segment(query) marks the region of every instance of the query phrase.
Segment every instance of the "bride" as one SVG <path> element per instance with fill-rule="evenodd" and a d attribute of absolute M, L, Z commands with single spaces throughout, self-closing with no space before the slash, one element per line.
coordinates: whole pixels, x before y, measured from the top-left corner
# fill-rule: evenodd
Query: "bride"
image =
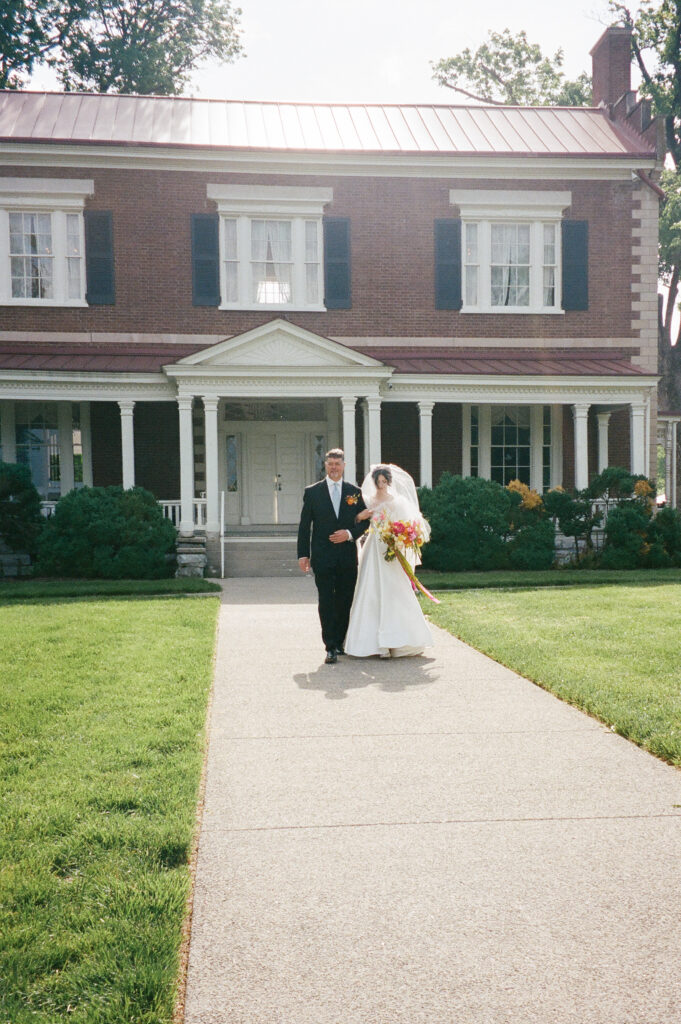
<path fill-rule="evenodd" d="M 384 557 L 387 549 L 376 530 L 370 527 L 366 541 L 360 553 L 359 570 L 345 646 L 346 654 L 358 657 L 377 655 L 384 658 L 420 655 L 426 646 L 432 646 L 432 637 L 409 579 L 397 559 L 387 562 Z M 362 484 L 362 496 L 367 509 L 358 515 L 357 520 L 372 517 L 373 521 L 384 512 L 390 520 L 419 520 L 423 523 L 413 480 L 409 474 L 396 465 L 379 465 L 372 468 Z"/>

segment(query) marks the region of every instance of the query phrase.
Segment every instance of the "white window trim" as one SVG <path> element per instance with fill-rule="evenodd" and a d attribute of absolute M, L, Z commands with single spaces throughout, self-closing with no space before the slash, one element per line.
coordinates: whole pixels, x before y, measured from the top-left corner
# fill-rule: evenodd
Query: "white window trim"
<path fill-rule="evenodd" d="M 86 286 L 85 273 L 85 241 L 83 212 L 86 198 L 94 194 L 94 181 L 89 179 L 15 178 L 0 178 L 0 305 L 9 306 L 53 307 L 87 307 L 85 296 Z M 11 270 L 9 248 L 9 212 L 31 212 L 50 213 L 52 217 L 52 232 L 55 296 L 51 298 L 12 297 L 11 292 Z M 80 249 L 80 298 L 68 298 L 67 251 L 67 214 L 79 213 Z"/>
<path fill-rule="evenodd" d="M 319 265 L 318 295 L 323 296 L 323 243 L 322 220 L 324 206 L 333 200 L 333 190 L 329 188 L 310 188 L 287 186 L 229 185 L 207 184 L 207 198 L 217 204 L 220 221 L 219 241 L 220 255 L 220 283 L 222 296 L 227 295 L 227 286 L 224 253 L 223 224 L 225 219 L 236 219 L 238 266 L 238 299 L 233 302 L 221 301 L 220 309 L 280 311 L 292 310 L 326 312 L 322 302 L 311 304 L 304 301 L 306 286 L 305 247 L 305 221 L 317 222 Z M 250 275 L 249 271 L 251 238 L 250 227 L 252 219 L 285 220 L 292 222 L 293 266 L 293 300 L 289 303 L 266 304 L 253 302 L 250 296 Z"/>
<path fill-rule="evenodd" d="M 462 294 L 464 301 L 461 312 L 475 314 L 523 314 L 562 315 L 561 246 L 560 224 L 563 212 L 572 203 L 572 193 L 567 191 L 481 190 L 450 189 L 450 204 L 459 207 L 462 223 Z M 530 225 L 530 244 L 532 261 L 530 267 L 530 304 L 526 306 L 492 306 L 491 301 L 491 224 L 500 222 L 525 223 Z M 466 263 L 465 259 L 466 227 L 470 222 L 478 224 L 478 301 L 476 305 L 466 305 Z M 555 225 L 555 279 L 555 306 L 543 306 L 543 231 L 545 223 Z"/>

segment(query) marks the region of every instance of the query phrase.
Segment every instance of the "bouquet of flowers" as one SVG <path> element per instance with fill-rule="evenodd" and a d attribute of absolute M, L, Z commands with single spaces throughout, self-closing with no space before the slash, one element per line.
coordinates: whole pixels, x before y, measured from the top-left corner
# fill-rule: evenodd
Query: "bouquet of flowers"
<path fill-rule="evenodd" d="M 429 540 L 430 529 L 426 520 L 421 517 L 409 520 L 392 520 L 385 509 L 381 509 L 372 518 L 371 528 L 386 546 L 384 557 L 387 562 L 397 560 L 408 577 L 414 589 L 420 591 L 435 603 L 440 603 L 420 582 L 415 575 L 412 563 L 417 564 L 420 560 L 420 552 L 423 544 Z"/>

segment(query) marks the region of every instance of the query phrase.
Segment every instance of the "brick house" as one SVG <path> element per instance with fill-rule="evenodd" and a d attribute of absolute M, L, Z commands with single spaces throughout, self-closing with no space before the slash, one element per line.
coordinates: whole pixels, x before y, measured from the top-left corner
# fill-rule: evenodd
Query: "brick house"
<path fill-rule="evenodd" d="M 517 476 L 535 487 L 586 485 L 590 475 L 609 463 L 654 475 L 658 428 L 676 445 L 674 418 L 657 423 L 657 226 L 659 190 L 650 176 L 660 165 L 656 123 L 630 88 L 630 38 L 626 29 L 609 28 L 593 48 L 595 107 L 590 109 L 441 106 L 348 106 L 21 92 L 0 93 L 0 441 L 3 460 L 27 462 L 46 502 L 81 484 L 139 484 L 152 490 L 184 533 L 217 534 L 223 498 L 228 532 L 296 523 L 303 487 L 318 476 L 324 449 L 342 443 L 352 479 L 380 460 L 402 463 L 421 484 L 431 484 L 445 470 L 506 481 Z"/>

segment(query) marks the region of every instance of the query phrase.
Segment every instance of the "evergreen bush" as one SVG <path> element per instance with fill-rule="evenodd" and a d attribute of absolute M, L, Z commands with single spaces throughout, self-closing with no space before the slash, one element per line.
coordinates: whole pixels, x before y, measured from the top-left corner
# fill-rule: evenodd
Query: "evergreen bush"
<path fill-rule="evenodd" d="M 175 566 L 171 554 L 175 551 L 176 529 L 164 516 L 152 493 L 138 487 L 124 491 L 120 486 L 75 489 L 61 498 L 40 539 L 36 574 L 48 576 L 119 579 L 156 579 L 173 575 Z"/>
<path fill-rule="evenodd" d="M 422 512 L 431 525 L 431 540 L 423 549 L 423 567 L 446 571 L 484 570 L 506 568 L 510 565 L 506 542 L 510 529 L 510 513 L 517 502 L 507 489 L 496 483 L 479 478 L 465 478 L 444 472 L 439 482 L 433 489 L 422 488 L 419 493 Z"/>
<path fill-rule="evenodd" d="M 0 462 L 0 538 L 13 551 L 26 553 L 34 557 L 39 537 L 45 525 L 45 520 L 41 513 L 41 498 L 32 481 L 29 469 L 26 465 Z"/>

